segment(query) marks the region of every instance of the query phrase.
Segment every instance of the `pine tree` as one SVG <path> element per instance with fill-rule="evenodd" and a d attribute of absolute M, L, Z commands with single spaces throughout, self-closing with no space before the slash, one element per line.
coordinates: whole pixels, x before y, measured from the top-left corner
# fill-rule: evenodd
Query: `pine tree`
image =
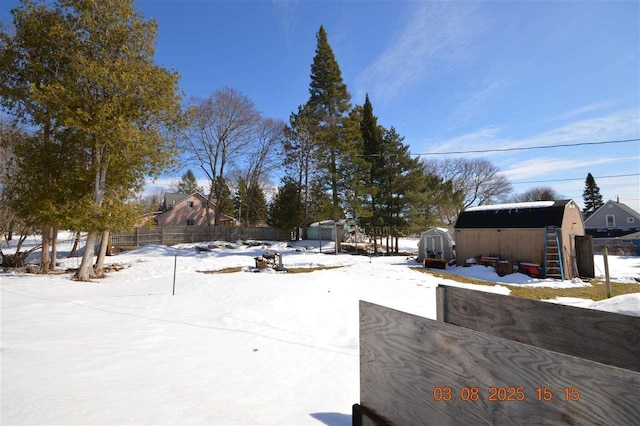
<path fill-rule="evenodd" d="M 234 212 L 234 202 L 231 191 L 225 179 L 218 179 L 217 185 L 220 185 L 220 199 L 216 202 L 217 207 L 221 213 L 225 214 L 230 215 Z"/>
<path fill-rule="evenodd" d="M 311 69 L 310 98 L 307 104 L 313 118 L 318 127 L 318 132 L 314 135 L 317 142 L 317 159 L 320 168 L 326 170 L 326 184 L 331 193 L 332 210 L 331 215 L 333 219 L 337 219 L 341 215 L 340 198 L 341 183 L 340 178 L 340 166 L 341 156 L 345 148 L 342 132 L 342 120 L 351 107 L 350 102 L 350 95 L 343 81 L 338 63 L 328 42 L 327 35 L 322 25 L 316 35 L 317 45 Z"/>
<path fill-rule="evenodd" d="M 587 218 L 603 205 L 603 199 L 598 186 L 594 178 L 591 173 L 588 173 L 585 182 L 585 188 L 583 192 L 584 207 L 583 210 L 586 218 Z"/>
<path fill-rule="evenodd" d="M 192 194 L 196 192 L 204 193 L 202 186 L 198 186 L 198 184 L 195 175 L 191 169 L 188 169 L 182 176 L 179 182 L 173 188 L 176 193 L 187 194 Z"/>
<path fill-rule="evenodd" d="M 384 161 L 380 186 L 380 215 L 384 226 L 406 226 L 411 203 L 409 194 L 416 189 L 423 186 L 425 177 L 418 160 L 411 157 L 409 151 L 409 146 L 404 144 L 404 138 L 398 134 L 396 128 L 392 127 L 388 130 L 384 130 L 382 138 L 382 150 L 381 155 Z"/>
<path fill-rule="evenodd" d="M 285 128 L 285 138 L 283 142 L 284 164 L 287 179 L 293 179 L 297 184 L 303 206 L 303 214 L 301 222 L 297 225 L 302 229 L 302 239 L 306 239 L 306 227 L 310 222 L 308 218 L 309 206 L 311 201 L 310 196 L 310 184 L 317 170 L 314 153 L 317 149 L 315 136 L 317 133 L 315 124 L 311 117 L 310 107 L 307 105 L 297 107 L 299 112 L 290 114 L 289 126 Z"/>
<path fill-rule="evenodd" d="M 384 174 L 385 164 L 382 154 L 382 132 L 377 122 L 377 118 L 373 113 L 373 108 L 367 93 L 363 109 L 362 119 L 360 126 L 362 137 L 364 142 L 363 151 L 364 156 L 369 164 L 369 171 L 367 181 L 369 191 L 371 215 L 370 224 L 374 226 L 378 226 L 382 225 L 382 221 L 380 209 L 380 190 L 382 183 Z"/>
<path fill-rule="evenodd" d="M 304 207 L 301 199 L 299 186 L 295 179 L 288 177 L 283 177 L 282 183 L 274 197 L 274 198 L 268 209 L 268 221 L 269 225 L 284 229 L 292 230 L 300 226 L 302 222 L 304 213 Z"/>
<path fill-rule="evenodd" d="M 234 212 L 243 224 L 248 225 L 253 225 L 263 223 L 267 220 L 267 207 L 266 198 L 263 190 L 257 181 L 247 182 L 242 176 L 236 184 L 236 190 L 234 198 Z"/>
<path fill-rule="evenodd" d="M 366 220 L 371 217 L 372 213 L 371 205 L 369 201 L 372 189 L 369 179 L 370 170 L 371 166 L 363 152 L 364 148 L 364 142 L 361 127 L 363 112 L 363 106 L 356 106 L 350 112 L 348 116 L 344 121 L 343 132 L 346 141 L 345 148 L 342 155 L 342 160 L 340 166 L 340 175 L 343 188 L 342 193 L 344 209 L 348 218 L 352 218 L 358 221 Z"/>

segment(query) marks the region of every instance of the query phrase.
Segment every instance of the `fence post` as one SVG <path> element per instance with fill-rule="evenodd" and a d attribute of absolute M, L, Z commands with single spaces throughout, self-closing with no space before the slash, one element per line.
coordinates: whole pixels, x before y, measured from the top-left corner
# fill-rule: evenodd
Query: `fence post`
<path fill-rule="evenodd" d="M 164 245 L 165 244 L 164 231 L 164 227 L 161 227 L 161 245 Z"/>
<path fill-rule="evenodd" d="M 446 293 L 447 287 L 441 284 L 436 287 L 436 307 L 437 321 L 442 322 L 446 322 Z"/>
<path fill-rule="evenodd" d="M 612 290 L 610 280 L 609 270 L 608 259 L 608 250 L 607 246 L 603 246 L 602 248 L 604 265 L 605 271 L 605 283 L 607 299 L 612 297 Z"/>
<path fill-rule="evenodd" d="M 135 227 L 137 228 L 134 228 L 134 232 L 135 246 L 138 247 L 139 247 L 139 243 L 138 232 L 139 228 Z"/>

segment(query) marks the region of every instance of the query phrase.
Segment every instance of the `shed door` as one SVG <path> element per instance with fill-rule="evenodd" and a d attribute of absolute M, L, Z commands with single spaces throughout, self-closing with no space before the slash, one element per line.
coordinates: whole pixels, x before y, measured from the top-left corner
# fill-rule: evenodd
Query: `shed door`
<path fill-rule="evenodd" d="M 579 277 L 595 278 L 594 256 L 592 238 L 589 234 L 584 236 L 575 236 L 576 259 Z"/>
<path fill-rule="evenodd" d="M 439 235 L 435 236 L 430 236 L 428 240 L 427 250 L 432 252 L 430 257 L 440 258 L 444 258 L 444 244 L 443 237 Z"/>

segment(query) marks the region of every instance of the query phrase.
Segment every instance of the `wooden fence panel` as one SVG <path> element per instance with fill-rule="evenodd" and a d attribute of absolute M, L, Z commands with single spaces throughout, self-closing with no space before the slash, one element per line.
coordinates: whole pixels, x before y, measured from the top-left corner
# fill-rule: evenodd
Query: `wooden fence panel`
<path fill-rule="evenodd" d="M 640 373 L 630 371 L 512 341 L 480 332 L 408 314 L 365 302 L 360 302 L 360 370 L 362 411 L 374 413 L 384 423 L 400 425 L 472 425 L 481 424 L 506 425 L 540 424 L 557 425 L 637 425 L 640 414 L 638 399 L 640 392 Z"/>
<path fill-rule="evenodd" d="M 170 245 L 211 241 L 265 240 L 278 241 L 289 241 L 291 236 L 289 231 L 270 227 L 259 227 L 195 226 L 167 226 L 154 229 L 139 228 L 131 232 L 113 233 L 112 238 L 112 246 L 117 247 L 133 247 L 148 244 L 157 244 Z"/>
<path fill-rule="evenodd" d="M 439 286 L 437 290 L 438 308 L 438 319 L 447 323 L 464 327 L 527 344 L 635 371 L 640 371 L 640 317 L 630 316 L 527 299 L 476 291 L 457 287 Z"/>

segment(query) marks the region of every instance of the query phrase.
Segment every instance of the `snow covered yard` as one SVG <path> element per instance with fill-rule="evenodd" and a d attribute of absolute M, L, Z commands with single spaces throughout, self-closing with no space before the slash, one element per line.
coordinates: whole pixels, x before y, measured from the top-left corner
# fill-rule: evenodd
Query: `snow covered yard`
<path fill-rule="evenodd" d="M 312 424 L 351 425 L 351 405 L 359 400 L 358 300 L 364 300 L 435 319 L 435 287 L 441 283 L 509 294 L 508 287 L 465 285 L 411 270 L 416 261 L 403 257 L 370 257 L 319 253 L 316 243 L 304 242 L 296 249 L 277 244 L 269 249 L 281 252 L 286 268 L 343 266 L 336 269 L 319 269 L 311 273 L 285 274 L 244 272 L 211 274 L 196 272 L 254 266 L 254 257 L 261 255 L 267 248 L 238 245 L 234 248 L 197 252 L 196 244 L 177 246 L 176 295 L 172 296 L 175 247 L 148 246 L 106 259 L 129 267 L 90 284 L 71 281 L 68 274 L 45 276 L 1 273 L 1 424 Z M 537 280 L 518 274 L 499 278 L 489 267 L 451 268 L 448 272 L 473 275 L 512 284 L 573 286 L 586 284 Z M 595 302 L 578 299 L 559 302 L 640 315 L 640 293 Z M 611 258 L 609 263 L 613 275 L 629 282 L 640 276 L 640 258 Z M 60 268 L 77 266 L 78 259 L 62 259 Z M 331 251 L 331 246 L 323 244 L 323 251 Z"/>

